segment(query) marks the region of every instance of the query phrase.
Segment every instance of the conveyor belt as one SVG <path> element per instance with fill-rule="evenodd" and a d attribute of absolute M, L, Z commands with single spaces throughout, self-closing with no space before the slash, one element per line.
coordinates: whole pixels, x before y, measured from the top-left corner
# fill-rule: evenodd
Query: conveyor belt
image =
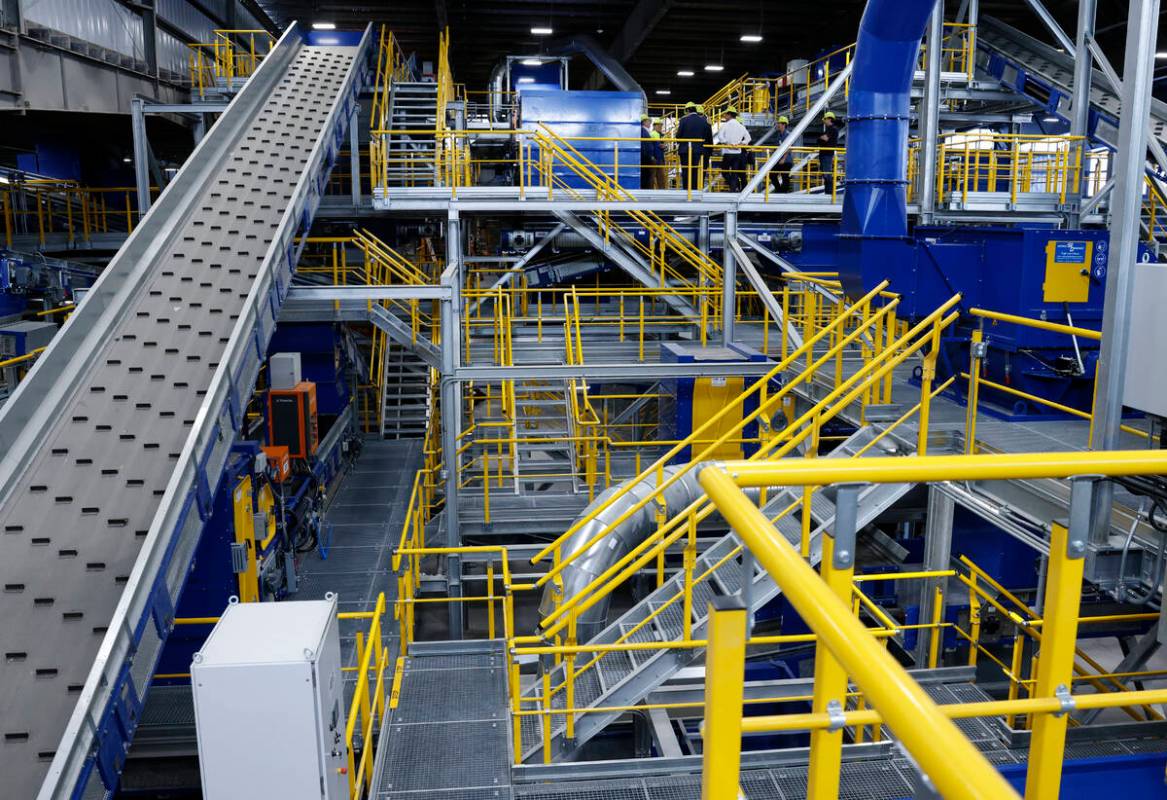
<path fill-rule="evenodd" d="M 0 445 L 10 446 L 0 471 L 0 654 L 0 768 L 6 797 L 32 798 L 53 764 L 41 796 L 68 796 L 75 781 L 120 767 L 119 753 L 108 753 L 132 733 L 140 695 L 144 693 L 201 525 L 199 509 L 217 479 L 216 455 L 230 440 L 286 287 L 293 233 L 314 211 L 322 171 L 335 153 L 335 140 L 347 118 L 367 36 L 359 47 L 308 47 L 290 30 L 229 111 L 193 155 L 186 184 L 190 203 L 160 202 L 154 211 L 155 242 L 129 240 L 122 251 L 146 247 L 137 281 L 107 287 L 104 312 L 89 323 L 108 325 L 99 344 L 45 362 L 27 390 L 44 394 L 55 413 L 28 434 L 10 431 L 30 398 L 7 409 L 0 423 Z M 96 760 L 84 738 L 100 743 Z M 113 704 L 107 701 L 110 683 L 117 688 Z M 90 778 L 87 792 L 101 788 Z"/>
<path fill-rule="evenodd" d="M 1064 111 L 1068 109 L 1069 99 L 1073 95 L 1074 55 L 1060 51 L 992 17 L 981 17 L 977 33 L 977 44 L 984 52 L 978 55 L 978 67 L 987 68 L 987 55 L 993 54 L 1018 65 L 1028 74 L 1052 86 L 1067 98 L 1062 104 Z M 1094 69 L 1091 86 L 1091 105 L 1102 114 L 1095 135 L 1112 145 L 1117 143 L 1121 99 L 1108 79 L 1101 71 Z M 1149 132 L 1167 147 L 1167 104 L 1152 98 Z M 1016 76 L 1005 74 L 1004 79 L 1013 88 L 1021 90 L 1015 83 Z"/>

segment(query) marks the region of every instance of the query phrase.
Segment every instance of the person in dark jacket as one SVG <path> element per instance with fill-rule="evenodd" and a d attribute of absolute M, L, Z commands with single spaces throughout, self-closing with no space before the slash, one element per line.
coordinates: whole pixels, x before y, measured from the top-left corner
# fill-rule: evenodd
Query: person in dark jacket
<path fill-rule="evenodd" d="M 641 167 L 640 178 L 642 187 L 651 189 L 655 167 L 653 156 L 653 144 L 651 140 L 651 118 L 646 115 L 641 117 L 640 144 L 640 163 Z"/>
<path fill-rule="evenodd" d="M 696 104 L 690 102 L 685 106 L 686 112 L 678 124 L 674 135 L 678 142 L 678 154 L 684 189 L 696 188 L 700 189 L 701 166 L 707 154 L 707 147 L 712 145 L 713 138 L 712 129 L 709 123 L 697 110 Z"/>
<path fill-rule="evenodd" d="M 829 111 L 824 114 L 824 126 L 823 133 L 818 137 L 818 141 L 822 147 L 818 156 L 820 171 L 823 176 L 825 193 L 833 195 L 835 190 L 834 179 L 835 149 L 838 145 L 839 135 L 836 115 L 833 111 Z"/>
<path fill-rule="evenodd" d="M 791 191 L 791 173 L 793 165 L 793 154 L 788 150 L 771 171 L 770 176 L 773 191 L 777 193 L 787 193 Z M 778 118 L 776 132 L 774 138 L 777 146 L 781 146 L 789 134 L 788 129 L 789 120 L 787 116 L 783 115 Z"/>
<path fill-rule="evenodd" d="M 658 118 L 653 120 L 653 128 L 651 134 L 653 140 L 652 145 L 652 154 L 654 166 L 652 174 L 652 179 L 651 189 L 668 189 L 665 162 L 665 155 L 663 137 L 663 121 Z"/>

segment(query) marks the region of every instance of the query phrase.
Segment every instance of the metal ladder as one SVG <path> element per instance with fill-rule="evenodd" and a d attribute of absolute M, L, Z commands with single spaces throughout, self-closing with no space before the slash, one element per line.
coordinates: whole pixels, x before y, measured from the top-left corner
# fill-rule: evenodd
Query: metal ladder
<path fill-rule="evenodd" d="M 574 701 L 576 708 L 625 707 L 639 703 L 681 669 L 703 659 L 704 649 L 659 650 L 605 653 L 588 669 L 577 674 Z M 683 636 L 683 572 L 679 572 L 591 639 L 594 643 L 679 641 Z M 740 542 L 732 532 L 715 542 L 698 557 L 693 573 L 695 579 L 705 573 L 709 576 L 693 585 L 691 632 L 696 640 L 705 637 L 709 603 L 716 596 L 740 594 L 745 577 L 740 554 L 732 555 Z M 565 717 L 523 716 L 522 725 L 523 762 L 543 760 L 543 724 L 550 718 L 552 759 L 571 760 L 582 746 L 624 713 L 613 711 L 576 714 L 574 741 L 567 741 Z M 873 521 L 911 489 L 909 484 L 872 484 L 860 493 L 857 524 L 860 529 Z M 817 492 L 812 499 L 811 564 L 817 564 L 821 556 L 821 535 L 834 524 L 835 508 L 828 489 Z M 750 609 L 756 612 L 781 592 L 768 573 L 756 566 L 751 574 Z M 878 433 L 865 426 L 843 442 L 825 458 L 854 458 Z M 764 510 L 774 516 L 801 497 L 801 489 L 774 489 Z M 778 521 L 778 529 L 794 545 L 801 541 L 802 525 L 797 518 L 789 514 Z M 537 682 L 525 692 L 524 709 L 544 707 L 534 698 L 542 692 Z M 562 664 L 551 672 L 552 688 L 564 682 L 566 671 Z M 552 707 L 565 708 L 565 692 L 561 690 L 554 694 Z M 577 656 L 577 669 L 593 659 L 594 652 Z M 652 620 L 638 628 L 650 615 Z"/>
<path fill-rule="evenodd" d="M 430 82 L 395 82 L 390 89 L 389 112 L 389 134 L 386 146 L 387 170 L 387 186 L 434 185 L 436 178 L 436 142 L 433 135 L 404 133 L 408 131 L 433 130 L 437 123 L 437 84 Z"/>
<path fill-rule="evenodd" d="M 572 438 L 575 433 L 567 395 L 569 388 L 563 381 L 526 381 L 516 391 L 514 418 L 515 455 L 513 467 L 514 490 L 516 494 L 550 491 L 578 493 L 581 489 L 581 477 L 576 465 L 576 451 Z"/>
<path fill-rule="evenodd" d="M 432 409 L 429 387 L 429 368 L 421 358 L 408 348 L 386 336 L 381 392 L 381 417 L 380 438 L 385 439 L 419 439 L 424 437 Z"/>

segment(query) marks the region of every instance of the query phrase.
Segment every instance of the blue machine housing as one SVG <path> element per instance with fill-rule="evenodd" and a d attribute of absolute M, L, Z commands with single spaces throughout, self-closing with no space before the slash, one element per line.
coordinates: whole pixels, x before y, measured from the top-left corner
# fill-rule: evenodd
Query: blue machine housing
<path fill-rule="evenodd" d="M 660 419 L 660 438 L 667 441 L 684 439 L 693 432 L 694 423 L 693 404 L 696 381 L 694 377 L 661 380 Z M 735 363 L 764 362 L 769 360 L 764 354 L 748 346 L 733 344 L 726 347 L 703 347 L 677 342 L 662 342 L 660 358 L 661 363 Z M 753 391 L 742 402 L 742 417 L 747 416 L 759 407 L 759 394 Z M 686 446 L 669 462 L 675 464 L 685 463 L 693 459 L 692 447 Z M 746 425 L 741 436 L 746 439 L 758 438 L 758 426 L 756 421 Z M 757 444 L 745 443 L 742 451 L 747 457 L 758 450 Z M 775 389 L 780 388 L 780 384 L 775 380 L 771 386 Z M 744 384 L 749 385 L 751 381 L 747 378 Z"/>
<path fill-rule="evenodd" d="M 537 130 L 540 124 L 546 125 L 556 134 L 569 140 L 571 145 L 605 173 L 615 179 L 626 189 L 640 188 L 640 145 L 633 141 L 572 141 L 573 137 L 591 137 L 637 139 L 641 136 L 640 117 L 643 111 L 641 96 L 632 92 L 531 90 L 524 88 L 519 97 L 520 109 L 520 127 L 526 130 Z M 585 181 L 565 166 L 555 165 L 554 172 L 558 184 L 576 188 L 589 187 Z M 538 158 L 538 147 L 533 147 L 532 158 Z"/>

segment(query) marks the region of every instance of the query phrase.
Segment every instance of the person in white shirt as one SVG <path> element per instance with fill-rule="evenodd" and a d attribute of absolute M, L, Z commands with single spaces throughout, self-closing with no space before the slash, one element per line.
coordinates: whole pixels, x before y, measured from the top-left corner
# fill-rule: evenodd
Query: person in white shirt
<path fill-rule="evenodd" d="M 752 141 L 747 129 L 737 120 L 738 114 L 737 109 L 731 105 L 722 115 L 722 121 L 715 137 L 715 143 L 721 145 L 721 171 L 730 191 L 739 192 L 744 188 L 745 178 L 746 158 L 741 148 Z"/>

